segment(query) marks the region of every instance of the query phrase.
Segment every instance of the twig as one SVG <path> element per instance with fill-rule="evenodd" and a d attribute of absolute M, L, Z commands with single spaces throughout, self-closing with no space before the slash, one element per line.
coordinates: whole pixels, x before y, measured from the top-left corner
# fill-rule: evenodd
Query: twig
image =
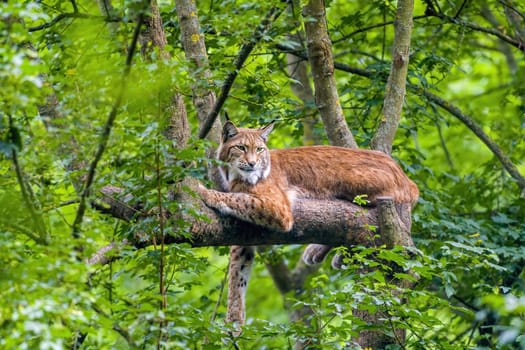
<path fill-rule="evenodd" d="M 160 311 L 164 312 L 167 308 L 167 286 L 165 286 L 165 234 L 164 227 L 165 223 L 165 219 L 162 195 L 162 184 L 158 144 L 155 151 L 155 166 L 157 181 L 157 199 L 159 211 L 159 220 L 160 240 L 161 238 L 160 246 L 159 269 L 159 293 L 161 298 L 159 305 Z M 166 326 L 166 322 L 163 316 L 159 321 L 159 336 L 157 340 L 157 349 L 161 350 L 161 345 L 165 338 L 166 334 L 164 332 Z"/>
<path fill-rule="evenodd" d="M 34 233 L 31 229 L 16 223 L 12 219 L 0 218 L 0 224 L 8 228 L 10 228 L 17 232 L 24 234 L 35 241 L 36 242 L 40 244 L 46 245 L 48 242 L 44 240 L 39 236 Z"/>
<path fill-rule="evenodd" d="M 365 27 L 359 28 L 356 30 L 335 40 L 332 42 L 334 45 L 341 42 L 346 40 L 357 34 L 364 32 L 366 32 L 373 29 L 385 27 L 394 24 L 394 21 L 384 21 L 386 22 L 373 24 Z M 417 20 L 427 18 L 430 16 L 428 15 L 418 15 L 420 16 L 415 16 L 414 15 L 413 20 Z"/>
<path fill-rule="evenodd" d="M 516 181 L 523 193 L 525 193 L 525 178 L 520 173 L 518 169 L 510 159 L 492 139 L 484 132 L 482 127 L 478 124 L 469 116 L 463 113 L 458 107 L 453 105 L 425 89 L 409 84 L 408 86 L 413 90 L 421 94 L 431 101 L 447 111 L 458 119 L 472 131 L 492 152 L 500 162 L 504 168 Z"/>
<path fill-rule="evenodd" d="M 453 18 L 456 20 L 458 18 L 468 2 L 468 0 L 464 0 L 457 12 Z"/>
<path fill-rule="evenodd" d="M 497 1 L 514 12 L 525 20 L 525 14 L 521 12 L 514 6 L 510 3 L 506 1 L 500 0 L 499 1 Z"/>
<path fill-rule="evenodd" d="M 36 241 L 35 242 L 42 244 L 47 244 L 47 234 L 45 225 L 35 207 L 35 202 L 36 200 L 29 184 L 25 181 L 22 169 L 18 159 L 18 154 L 16 149 L 12 146 L 11 153 L 12 159 L 17 179 L 23 200 L 34 224 L 38 232 L 38 235 L 32 234 L 27 235 Z M 10 131 L 14 129 L 12 117 L 11 115 L 8 116 L 9 127 Z M 29 233 L 25 229 L 24 232 Z"/>
<path fill-rule="evenodd" d="M 399 335 L 396 331 L 396 328 L 392 320 L 392 318 L 390 314 L 389 313 L 390 309 L 387 305 L 385 308 L 386 310 L 385 314 L 387 315 L 388 322 L 392 332 L 394 336 L 394 338 L 397 344 L 398 345 L 404 350 L 406 350 L 406 348 L 404 344 L 405 342 L 404 340 L 400 339 Z"/>
<path fill-rule="evenodd" d="M 221 300 L 224 293 L 225 285 L 227 284 L 228 274 L 228 270 L 226 267 L 223 279 L 221 283 L 221 287 L 220 289 L 218 298 L 211 316 L 210 319 L 210 323 L 212 323 L 215 321 L 219 306 L 220 306 Z"/>
<path fill-rule="evenodd" d="M 75 0 L 70 0 L 71 3 L 73 7 L 74 13 L 78 13 L 78 7 Z"/>
<path fill-rule="evenodd" d="M 80 199 L 79 207 L 78 207 L 72 230 L 72 236 L 77 239 L 80 235 L 80 228 L 86 208 L 86 200 L 89 194 L 95 175 L 96 168 L 107 146 L 110 134 L 124 95 L 127 85 L 128 78 L 131 68 L 133 56 L 136 48 L 140 31 L 144 18 L 144 14 L 140 12 L 138 19 L 130 46 L 129 48 L 125 67 L 117 97 L 109 114 L 100 138 L 100 143 L 94 158 L 90 165 L 84 187 Z"/>
<path fill-rule="evenodd" d="M 496 29 L 483 27 L 475 23 L 464 20 L 459 19 L 439 13 L 432 12 L 431 15 L 446 21 L 450 23 L 459 25 L 473 30 L 492 35 L 509 44 L 513 46 L 519 50 L 525 53 L 525 45 L 518 40 Z"/>
<path fill-rule="evenodd" d="M 235 80 L 239 72 L 252 51 L 278 17 L 285 9 L 273 6 L 265 17 L 257 27 L 251 39 L 247 43 L 243 44 L 234 63 L 234 68 L 227 76 L 221 89 L 221 92 L 217 100 L 200 129 L 198 137 L 202 139 L 206 137 L 211 129 L 219 113 L 227 98 Z"/>
<path fill-rule="evenodd" d="M 113 324 L 112 325 L 112 329 L 121 335 L 130 346 L 134 346 L 134 343 L 131 336 L 128 331 L 119 326 L 119 325 L 115 323 Z M 111 319 L 112 319 L 111 316 L 107 315 L 99 306 L 95 304 L 91 304 L 92 309 L 98 314 L 106 318 Z"/>
<path fill-rule="evenodd" d="M 436 129 L 437 129 L 440 142 L 442 148 L 448 164 L 451 170 L 455 172 L 455 167 L 450 153 L 445 140 L 442 129 L 440 124 L 436 121 L 435 123 Z"/>
<path fill-rule="evenodd" d="M 69 18 L 93 19 L 101 19 L 107 22 L 118 22 L 122 20 L 122 18 L 114 17 L 109 17 L 76 12 L 70 12 L 66 13 L 62 13 L 53 18 L 50 22 L 43 23 L 43 24 L 27 28 L 28 32 L 33 32 L 43 30 L 51 27 L 63 20 Z"/>

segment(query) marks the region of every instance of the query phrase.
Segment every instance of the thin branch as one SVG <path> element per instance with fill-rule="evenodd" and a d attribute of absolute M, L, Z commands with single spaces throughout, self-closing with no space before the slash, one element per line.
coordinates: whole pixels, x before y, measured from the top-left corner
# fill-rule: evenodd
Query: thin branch
<path fill-rule="evenodd" d="M 0 217 L 0 224 L 5 227 L 10 228 L 15 232 L 21 233 L 27 236 L 36 242 L 43 245 L 47 245 L 49 243 L 45 240 L 44 240 L 39 236 L 34 233 L 31 229 L 24 226 L 16 223 L 11 218 L 5 219 L 7 218 Z"/>
<path fill-rule="evenodd" d="M 42 244 L 47 244 L 48 239 L 45 225 L 40 214 L 35 207 L 36 198 L 35 198 L 30 186 L 25 180 L 21 166 L 18 160 L 18 153 L 15 147 L 12 147 L 11 154 L 16 176 L 20 189 L 22 198 L 34 224 L 38 232 L 38 235 L 32 234 L 27 235 L 36 241 L 35 242 Z M 9 122 L 9 130 L 14 129 L 12 117 L 9 114 L 8 118 Z M 27 233 L 26 230 L 23 231 Z"/>
<path fill-rule="evenodd" d="M 373 29 L 385 27 L 394 24 L 394 21 L 386 21 L 382 23 L 378 23 L 363 27 L 356 30 L 352 32 L 337 39 L 333 40 L 333 44 L 336 44 L 346 40 L 352 37 L 357 34 L 361 33 L 366 32 Z M 421 19 L 427 18 L 430 16 L 428 15 L 421 15 L 417 16 L 414 16 L 412 19 L 413 21 Z"/>
<path fill-rule="evenodd" d="M 107 119 L 100 137 L 100 142 L 96 153 L 93 160 L 90 165 L 81 196 L 79 205 L 73 225 L 72 232 L 72 236 L 77 239 L 80 235 L 80 226 L 82 222 L 86 208 L 86 200 L 89 195 L 95 175 L 96 168 L 108 144 L 110 134 L 124 95 L 127 86 L 128 78 L 131 68 L 133 56 L 136 48 L 140 31 L 144 18 L 144 14 L 140 12 L 138 19 L 130 46 L 127 55 L 125 67 L 117 97 Z"/>
<path fill-rule="evenodd" d="M 159 293 L 160 297 L 159 306 L 159 311 L 164 313 L 168 307 L 167 302 L 167 294 L 168 288 L 165 284 L 165 229 L 165 210 L 163 205 L 162 192 L 162 183 L 160 159 L 158 146 L 157 144 L 155 151 L 155 168 L 157 180 L 156 186 L 157 196 L 157 201 L 159 212 L 159 219 L 160 241 L 159 272 Z M 163 316 L 159 321 L 159 336 L 157 340 L 157 349 L 161 349 L 161 343 L 165 341 L 166 334 L 164 332 L 166 325 L 166 321 Z"/>
<path fill-rule="evenodd" d="M 92 19 L 101 19 L 107 22 L 118 22 L 122 21 L 122 18 L 116 17 L 109 17 L 76 12 L 69 12 L 67 13 L 62 13 L 53 18 L 50 22 L 43 23 L 43 24 L 27 28 L 28 32 L 33 32 L 43 30 L 51 27 L 55 25 L 65 19 L 69 18 Z"/>
<path fill-rule="evenodd" d="M 224 272 L 224 276 L 221 282 L 221 284 L 218 297 L 217 296 L 217 301 L 214 308 L 211 316 L 210 317 L 210 324 L 214 324 L 218 311 L 218 309 L 221 303 L 222 297 L 224 294 L 224 290 L 227 283 L 228 277 L 228 269 L 226 268 Z"/>
<path fill-rule="evenodd" d="M 41 226 L 42 223 L 39 215 L 36 210 L 32 201 L 29 197 L 27 188 L 29 188 L 25 181 L 22 172 L 21 167 L 18 161 L 18 156 L 16 151 L 13 147 L 12 151 L 12 155 L 13 163 L 15 167 L 15 171 L 17 179 L 21 192 L 22 198 L 31 217 L 39 233 L 38 239 L 34 240 L 40 243 L 46 243 L 45 235 L 46 236 L 45 230 L 45 226 Z"/>
<path fill-rule="evenodd" d="M 445 155 L 445 157 L 449 166 L 452 171 L 455 171 L 455 167 L 450 153 L 447 146 L 442 130 L 441 125 L 437 122 L 435 122 L 436 129 L 437 129 L 440 142 L 440 143 Z"/>
<path fill-rule="evenodd" d="M 427 10 L 428 14 L 446 21 L 450 23 L 459 25 L 473 30 L 492 35 L 509 44 L 513 46 L 519 50 L 525 53 L 525 45 L 517 39 L 510 36 L 498 30 L 492 28 L 488 28 L 481 26 L 476 23 L 470 22 L 465 20 L 459 19 L 439 13 L 430 11 Z"/>
<path fill-rule="evenodd" d="M 468 2 L 468 0 L 464 0 L 454 17 L 453 17 L 455 21 L 458 18 Z"/>
<path fill-rule="evenodd" d="M 497 158 L 508 173 L 516 180 L 518 185 L 522 191 L 522 193 L 525 193 L 525 178 L 520 173 L 518 169 L 510 159 L 492 139 L 484 132 L 482 127 L 472 118 L 464 113 L 457 107 L 444 100 L 438 96 L 433 94 L 427 90 L 413 85 L 408 85 L 411 89 L 421 94 L 431 101 L 447 111 L 458 119 L 470 129 L 492 152 Z"/>
<path fill-rule="evenodd" d="M 130 346 L 134 346 L 134 343 L 131 336 L 127 330 L 121 327 L 116 323 L 112 323 L 112 329 L 121 335 Z M 91 304 L 93 310 L 98 314 L 108 319 L 113 319 L 113 318 L 102 310 L 102 308 L 95 304 Z"/>
<path fill-rule="evenodd" d="M 74 13 L 78 13 L 78 7 L 75 0 L 70 0 L 71 3 L 73 8 Z"/>
<path fill-rule="evenodd" d="M 507 8 L 511 10 L 519 16 L 524 20 L 525 20 L 525 14 L 521 12 L 514 6 L 510 3 L 506 1 L 501 0 L 497 1 L 499 2 Z"/>
<path fill-rule="evenodd" d="M 273 6 L 265 17 L 257 27 L 251 39 L 247 43 L 243 44 L 234 63 L 234 68 L 227 76 L 221 89 L 221 92 L 211 111 L 202 125 L 199 132 L 198 137 L 204 139 L 211 129 L 219 113 L 227 98 L 235 80 L 239 72 L 242 68 L 246 60 L 256 45 L 270 28 L 273 23 L 280 15 L 284 11 L 285 7 L 281 8 Z"/>

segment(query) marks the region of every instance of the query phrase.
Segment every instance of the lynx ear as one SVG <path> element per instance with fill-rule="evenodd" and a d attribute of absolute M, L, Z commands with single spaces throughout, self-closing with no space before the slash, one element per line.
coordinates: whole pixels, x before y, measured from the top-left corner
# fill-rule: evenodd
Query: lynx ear
<path fill-rule="evenodd" d="M 260 134 L 261 138 L 263 138 L 264 141 L 267 142 L 270 132 L 272 131 L 274 126 L 274 122 L 271 122 L 271 123 L 259 129 Z"/>
<path fill-rule="evenodd" d="M 238 129 L 232 122 L 228 120 L 226 122 L 223 127 L 222 134 L 222 141 L 225 142 L 239 133 Z"/>

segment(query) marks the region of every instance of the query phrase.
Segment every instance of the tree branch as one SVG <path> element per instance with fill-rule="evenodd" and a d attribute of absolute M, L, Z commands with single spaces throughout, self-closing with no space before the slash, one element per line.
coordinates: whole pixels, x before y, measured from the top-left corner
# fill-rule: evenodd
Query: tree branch
<path fill-rule="evenodd" d="M 396 133 L 401 115 L 402 108 L 406 91 L 406 81 L 408 69 L 410 43 L 412 28 L 412 16 L 414 4 L 413 0 L 399 0 L 396 12 L 394 28 L 395 33 L 392 54 L 392 60 L 390 72 L 386 86 L 385 93 L 382 116 L 380 123 L 371 143 L 372 149 L 379 150 L 387 154 L 391 154 L 393 141 Z"/>
<path fill-rule="evenodd" d="M 492 139 L 484 132 L 482 127 L 472 118 L 466 114 L 465 114 L 457 107 L 444 100 L 438 96 L 433 94 L 427 90 L 410 84 L 409 87 L 416 92 L 421 94 L 431 101 L 447 111 L 458 119 L 472 131 L 491 151 L 496 157 L 510 176 L 514 178 L 522 191 L 522 196 L 525 195 L 525 177 L 522 176 L 518 169 L 510 159 Z"/>
<path fill-rule="evenodd" d="M 525 45 L 520 41 L 498 30 L 491 28 L 487 28 L 479 25 L 475 23 L 460 19 L 445 15 L 445 14 L 427 10 L 427 14 L 441 19 L 453 24 L 456 24 L 467 28 L 494 36 L 523 52 L 525 52 Z"/>
<path fill-rule="evenodd" d="M 200 138 L 205 138 L 209 132 L 227 98 L 235 80 L 244 63 L 256 45 L 271 27 L 271 26 L 280 15 L 284 11 L 285 7 L 281 8 L 274 5 L 265 17 L 257 27 L 251 39 L 247 43 L 243 44 L 234 63 L 234 69 L 229 73 L 224 82 L 221 89 L 221 92 L 215 104 L 204 122 L 201 126 L 198 136 Z"/>
<path fill-rule="evenodd" d="M 373 24 L 371 25 L 359 28 L 354 31 L 339 38 L 335 40 L 333 40 L 333 44 L 336 44 L 344 41 L 347 40 L 357 34 L 371 30 L 376 28 L 380 28 L 395 24 L 394 23 L 394 21 L 385 21 L 387 22 Z M 417 16 L 412 17 L 413 22 L 415 20 L 423 19 L 429 17 L 428 15 L 421 15 Z"/>
<path fill-rule="evenodd" d="M 181 40 L 186 59 L 192 64 L 193 76 L 196 78 L 192 85 L 193 99 L 193 104 L 195 108 L 199 125 L 202 126 L 206 121 L 207 117 L 215 104 L 216 98 L 214 91 L 210 88 L 208 82 L 212 77 L 212 73 L 209 67 L 206 44 L 202 33 L 195 1 L 185 0 L 175 0 L 177 16 L 180 24 L 181 34 Z M 219 142 L 221 133 L 220 123 L 213 122 L 210 127 L 212 131 L 205 137 L 214 142 Z M 214 150 L 210 150 L 208 156 L 212 157 Z M 211 173 L 211 177 L 215 180 L 215 175 Z"/>
<path fill-rule="evenodd" d="M 167 236 L 165 240 L 166 244 L 190 243 L 193 247 L 241 245 L 245 246 L 283 244 L 296 244 L 317 243 L 335 246 L 350 246 L 358 244 L 377 246 L 384 243 L 377 231 L 370 229 L 378 226 L 377 208 L 366 209 L 344 200 L 323 201 L 319 200 L 299 200 L 295 203 L 293 213 L 295 220 L 295 224 L 292 231 L 286 233 L 268 230 L 227 216 L 222 216 L 204 205 L 200 200 L 186 193 L 179 193 L 174 200 L 185 203 L 195 209 L 208 218 L 207 220 L 200 220 L 182 213 L 167 213 L 168 217 L 177 219 L 181 218 L 186 222 L 192 223 L 189 229 L 190 236 Z M 124 220 L 140 219 L 155 215 L 151 213 L 143 213 L 138 207 L 130 210 L 130 204 L 124 204 L 125 201 L 115 199 L 113 194 L 122 193 L 122 189 L 107 186 L 104 190 L 104 196 L 101 200 L 105 203 L 105 212 Z M 129 238 L 125 243 L 138 248 L 142 248 L 151 245 L 156 237 L 137 233 L 134 238 Z M 103 262 L 106 257 L 106 253 L 119 245 L 107 246 L 89 260 L 93 263 Z M 189 186 L 195 186 L 195 180 L 189 179 Z"/>
<path fill-rule="evenodd" d="M 31 230 L 26 230 L 22 231 L 25 232 L 36 242 L 40 244 L 46 245 L 49 243 L 49 239 L 46 228 L 41 216 L 41 213 L 36 210 L 35 206 L 35 202 L 33 196 L 28 195 L 30 186 L 25 182 L 21 167 L 18 161 L 18 157 L 16 149 L 13 147 L 11 150 L 11 154 L 14 166 L 17 179 L 25 206 L 28 211 L 35 228 L 36 228 L 37 234 L 33 234 Z"/>
<path fill-rule="evenodd" d="M 28 32 L 33 32 L 43 30 L 51 27 L 55 25 L 65 19 L 69 18 L 92 19 L 100 19 L 106 22 L 118 22 L 122 21 L 122 18 L 116 17 L 110 17 L 98 15 L 93 15 L 84 13 L 74 12 L 70 12 L 66 13 L 62 13 L 53 18 L 50 22 L 47 22 L 43 24 L 27 28 Z"/>

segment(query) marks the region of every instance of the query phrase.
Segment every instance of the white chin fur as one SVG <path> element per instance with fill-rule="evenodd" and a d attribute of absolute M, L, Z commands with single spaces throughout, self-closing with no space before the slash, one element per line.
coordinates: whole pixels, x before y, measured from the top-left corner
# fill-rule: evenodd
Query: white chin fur
<path fill-rule="evenodd" d="M 229 168 L 229 180 L 239 179 L 252 185 L 254 185 L 261 180 L 267 178 L 270 172 L 270 168 L 268 167 L 262 173 L 260 170 L 250 171 L 252 172 L 243 171 L 237 168 Z"/>

